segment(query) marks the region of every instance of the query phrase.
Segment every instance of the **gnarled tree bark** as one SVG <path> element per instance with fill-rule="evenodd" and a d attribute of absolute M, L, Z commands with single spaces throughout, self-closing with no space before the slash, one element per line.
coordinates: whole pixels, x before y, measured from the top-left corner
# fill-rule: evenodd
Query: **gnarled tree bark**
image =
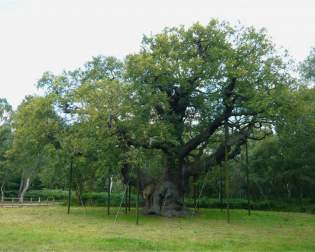
<path fill-rule="evenodd" d="M 4 181 L 1 185 L 1 202 L 4 202 L 4 198 L 5 196 L 4 193 L 5 185 Z"/>
<path fill-rule="evenodd" d="M 19 202 L 22 203 L 24 202 L 24 198 L 25 194 L 29 188 L 30 184 L 31 180 L 30 182 L 30 177 L 27 177 L 24 182 L 24 178 L 22 181 L 23 181 L 22 188 L 21 192 L 19 196 Z"/>

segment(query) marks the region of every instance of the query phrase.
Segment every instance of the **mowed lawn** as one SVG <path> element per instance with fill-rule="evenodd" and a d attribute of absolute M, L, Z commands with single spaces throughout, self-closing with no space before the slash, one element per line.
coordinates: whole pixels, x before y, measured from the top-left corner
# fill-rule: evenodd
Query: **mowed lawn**
<path fill-rule="evenodd" d="M 128 216 L 124 216 L 122 211 L 116 222 L 114 216 L 107 216 L 104 208 L 97 207 L 85 208 L 73 208 L 70 217 L 66 213 L 66 208 L 60 206 L 56 207 L 45 207 L 6 209 L 0 207 L 0 251 L 130 251 L 315 251 L 315 215 L 296 213 L 287 213 L 254 211 L 249 218 L 245 210 L 231 210 L 231 224 L 226 224 L 225 213 L 218 210 L 201 210 L 199 216 L 180 218 L 167 218 L 152 216 L 140 216 L 140 225 L 136 227 L 134 211 Z"/>

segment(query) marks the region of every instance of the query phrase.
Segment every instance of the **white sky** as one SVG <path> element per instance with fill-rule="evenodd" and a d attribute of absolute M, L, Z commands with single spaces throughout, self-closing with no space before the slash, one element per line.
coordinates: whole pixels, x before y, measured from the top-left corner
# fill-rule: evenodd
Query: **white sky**
<path fill-rule="evenodd" d="M 166 26 L 190 25 L 198 21 L 205 24 L 213 17 L 235 23 L 239 21 L 245 25 L 253 25 L 258 28 L 266 27 L 276 44 L 287 49 L 293 58 L 300 61 L 306 57 L 311 47 L 315 45 L 315 0 L 183 0 L 89 0 L 0 0 L 0 97 L 6 97 L 15 108 L 22 100 L 25 95 L 36 92 L 35 84 L 43 72 L 48 70 L 58 73 L 65 69 L 69 70 L 81 66 L 92 57 L 100 54 L 121 57 L 138 50 L 143 34 L 157 33 Z"/>

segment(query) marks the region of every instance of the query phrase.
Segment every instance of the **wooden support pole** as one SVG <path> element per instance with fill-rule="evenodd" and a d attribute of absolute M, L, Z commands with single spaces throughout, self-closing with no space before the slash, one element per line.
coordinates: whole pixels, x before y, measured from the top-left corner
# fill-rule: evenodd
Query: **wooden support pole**
<path fill-rule="evenodd" d="M 129 182 L 128 191 L 128 210 L 130 213 L 131 209 L 131 186 Z"/>
<path fill-rule="evenodd" d="M 226 204 L 227 222 L 230 223 L 230 212 L 229 193 L 229 173 L 227 165 L 228 157 L 228 148 L 229 132 L 227 118 L 226 118 L 224 122 L 224 132 L 225 138 L 224 142 L 225 148 L 225 160 L 224 164 L 225 168 L 225 184 Z"/>
<path fill-rule="evenodd" d="M 125 198 L 124 196 L 125 202 L 124 201 L 125 208 L 125 213 L 127 216 L 128 212 L 128 190 L 129 186 L 127 183 L 125 191 Z"/>
<path fill-rule="evenodd" d="M 140 191 L 140 183 L 139 168 L 137 168 L 137 192 L 136 207 L 136 225 L 139 225 L 139 207 Z"/>
<path fill-rule="evenodd" d="M 194 207 L 196 210 L 197 206 L 197 195 L 196 180 L 196 176 L 193 176 L 193 195 Z"/>
<path fill-rule="evenodd" d="M 249 217 L 251 215 L 251 211 L 250 194 L 250 190 L 249 173 L 249 167 L 248 150 L 248 142 L 247 139 L 245 145 L 246 161 L 246 189 L 247 193 L 248 213 Z"/>
<path fill-rule="evenodd" d="M 72 185 L 73 169 L 73 157 L 71 157 L 70 164 L 69 180 L 69 185 L 68 200 L 68 209 L 67 213 L 70 214 L 71 201 L 72 195 Z"/>
<path fill-rule="evenodd" d="M 182 200 L 183 208 L 185 208 L 185 165 L 182 165 L 181 176 L 181 181 L 182 179 L 181 184 L 182 190 L 181 190 L 183 195 L 182 196 Z"/>
<path fill-rule="evenodd" d="M 109 217 L 110 213 L 111 199 L 111 178 L 109 174 L 108 176 L 108 180 L 107 195 L 107 214 Z"/>
<path fill-rule="evenodd" d="M 220 199 L 220 208 L 222 212 L 223 210 L 223 198 L 224 200 L 223 191 L 223 174 L 222 170 L 223 170 L 222 164 L 220 164 L 219 167 L 220 186 L 219 191 L 220 197 L 219 201 Z"/>

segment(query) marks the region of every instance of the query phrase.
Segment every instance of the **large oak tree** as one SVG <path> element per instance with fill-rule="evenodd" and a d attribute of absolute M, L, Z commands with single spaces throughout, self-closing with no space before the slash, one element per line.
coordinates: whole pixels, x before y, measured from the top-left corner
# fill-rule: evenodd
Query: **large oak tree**
<path fill-rule="evenodd" d="M 240 153 L 240 148 L 248 138 L 260 139 L 273 130 L 273 124 L 278 112 L 278 107 L 283 104 L 286 91 L 293 82 L 288 69 L 289 63 L 284 55 L 279 55 L 264 30 L 257 31 L 251 27 L 234 26 L 213 19 L 206 27 L 198 23 L 189 28 L 167 28 L 159 34 L 144 37 L 140 52 L 127 56 L 124 63 L 112 58 L 96 57 L 83 68 L 57 76 L 46 73 L 38 84 L 56 98 L 56 102 L 65 114 L 70 114 L 74 121 L 85 123 L 93 121 L 92 126 L 112 143 L 112 149 L 117 148 L 123 153 L 141 153 L 145 156 L 152 155 L 152 159 L 161 160 L 159 166 L 155 166 L 158 172 L 149 171 L 148 166 L 144 165 L 136 172 L 141 179 L 140 187 L 145 198 L 145 212 L 170 216 L 182 214 L 184 209 L 181 199 L 185 192 L 190 177 L 204 176 L 205 172 L 223 161 L 227 149 L 227 159 L 233 158 Z M 132 164 L 140 165 L 127 155 L 122 155 L 121 170 L 126 183 L 136 183 Z M 224 127 L 230 138 L 224 140 Z"/>
<path fill-rule="evenodd" d="M 245 143 L 247 138 L 261 138 L 271 130 L 274 117 L 283 100 L 281 97 L 292 81 L 285 58 L 277 54 L 273 45 L 263 30 L 257 31 L 253 28 L 233 27 L 228 24 L 213 20 L 206 26 L 196 24 L 189 28 L 182 27 L 178 28 L 166 29 L 160 34 L 144 38 L 140 52 L 127 57 L 126 66 L 127 75 L 129 82 L 133 83 L 136 91 L 132 94 L 132 98 L 136 105 L 134 120 L 138 123 L 136 130 L 132 129 L 132 125 L 122 133 L 129 144 L 138 147 L 159 149 L 164 153 L 165 163 L 162 176 L 154 181 L 154 185 L 148 197 L 147 212 L 168 215 L 177 215 L 182 209 L 180 199 L 185 190 L 189 176 L 200 176 L 208 169 L 224 160 L 224 152 L 223 129 L 225 122 L 229 129 L 230 136 L 227 143 L 228 159 L 232 158 L 239 153 L 241 145 Z M 160 131 L 156 133 L 158 126 Z"/>

